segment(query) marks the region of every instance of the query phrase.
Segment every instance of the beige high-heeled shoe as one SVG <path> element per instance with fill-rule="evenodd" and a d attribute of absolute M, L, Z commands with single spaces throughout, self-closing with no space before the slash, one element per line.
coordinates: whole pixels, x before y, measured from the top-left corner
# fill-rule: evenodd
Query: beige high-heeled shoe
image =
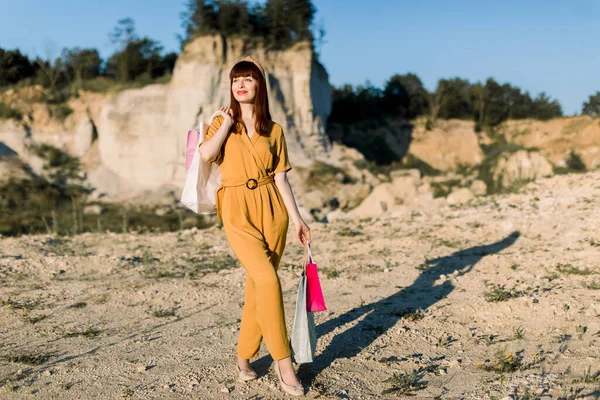
<path fill-rule="evenodd" d="M 295 386 L 289 385 L 284 382 L 279 369 L 278 362 L 274 360 L 274 368 L 278 377 L 282 390 L 287 393 L 294 396 L 302 396 L 305 394 L 304 389 L 301 383 L 299 385 Z"/>
<path fill-rule="evenodd" d="M 236 367 L 238 374 L 238 379 L 242 381 L 249 381 L 257 379 L 257 373 L 254 371 L 250 371 L 242 370 L 236 362 Z"/>

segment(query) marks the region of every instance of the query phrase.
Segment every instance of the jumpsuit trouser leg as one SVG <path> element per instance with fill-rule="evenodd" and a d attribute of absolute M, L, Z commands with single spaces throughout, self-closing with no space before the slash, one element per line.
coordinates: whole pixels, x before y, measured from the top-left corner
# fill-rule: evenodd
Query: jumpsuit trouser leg
<path fill-rule="evenodd" d="M 255 227 L 248 224 L 241 226 L 234 224 L 224 225 L 226 235 L 231 248 L 246 271 L 245 301 L 242 314 L 237 352 L 239 358 L 250 359 L 257 355 L 263 337 L 273 360 L 279 360 L 292 355 L 287 334 L 281 287 L 277 271 L 280 259 L 284 249 L 287 231 L 287 218 L 284 225 L 280 221 L 276 223 L 270 218 L 256 220 L 263 226 Z"/>

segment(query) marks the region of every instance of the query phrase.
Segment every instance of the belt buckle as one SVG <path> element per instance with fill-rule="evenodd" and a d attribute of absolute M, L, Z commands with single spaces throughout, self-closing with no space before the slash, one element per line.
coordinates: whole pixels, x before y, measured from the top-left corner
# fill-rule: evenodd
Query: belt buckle
<path fill-rule="evenodd" d="M 246 187 L 251 190 L 253 190 L 257 188 L 258 186 L 258 182 L 256 179 L 250 178 L 246 183 Z"/>

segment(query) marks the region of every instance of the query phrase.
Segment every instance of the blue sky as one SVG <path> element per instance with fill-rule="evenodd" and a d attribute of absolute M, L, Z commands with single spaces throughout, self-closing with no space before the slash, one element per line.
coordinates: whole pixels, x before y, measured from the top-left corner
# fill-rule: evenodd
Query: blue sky
<path fill-rule="evenodd" d="M 600 0 L 506 0 L 502 1 L 446 0 L 312 0 L 319 11 L 315 22 L 322 23 L 326 31 L 325 43 L 320 50 L 320 59 L 328 71 L 331 83 L 337 86 L 346 83 L 357 85 L 368 81 L 377 86 L 383 86 L 391 74 L 413 72 L 419 76 L 427 89 L 434 90 L 438 79 L 458 76 L 474 82 L 493 77 L 501 83 L 511 83 L 535 95 L 543 91 L 560 101 L 566 114 L 579 113 L 583 102 L 600 88 Z M 114 50 L 107 37 L 118 19 L 129 16 L 135 20 L 138 33 L 160 41 L 168 51 L 179 51 L 176 35 L 182 33 L 179 16 L 184 7 L 185 0 L 0 0 L 0 48 L 20 48 L 26 54 L 47 55 L 48 51 L 58 54 L 63 47 L 95 47 L 105 59 Z"/>

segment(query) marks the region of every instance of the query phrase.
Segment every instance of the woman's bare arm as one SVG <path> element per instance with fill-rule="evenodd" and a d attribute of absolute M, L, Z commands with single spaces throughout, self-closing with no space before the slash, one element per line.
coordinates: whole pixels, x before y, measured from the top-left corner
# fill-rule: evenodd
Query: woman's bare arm
<path fill-rule="evenodd" d="M 289 215 L 295 226 L 296 239 L 300 244 L 304 245 L 311 240 L 310 231 L 309 227 L 306 224 L 301 217 L 290 185 L 287 176 L 287 172 L 281 172 L 276 174 L 274 178 L 277 187 L 281 195 Z"/>
<path fill-rule="evenodd" d="M 208 139 L 207 139 L 200 145 L 199 150 L 201 158 L 204 162 L 214 162 L 217 158 L 224 142 L 233 124 L 233 121 L 228 109 L 223 107 L 215 113 L 217 116 L 221 116 L 224 118 L 222 124 L 214 135 Z"/>

